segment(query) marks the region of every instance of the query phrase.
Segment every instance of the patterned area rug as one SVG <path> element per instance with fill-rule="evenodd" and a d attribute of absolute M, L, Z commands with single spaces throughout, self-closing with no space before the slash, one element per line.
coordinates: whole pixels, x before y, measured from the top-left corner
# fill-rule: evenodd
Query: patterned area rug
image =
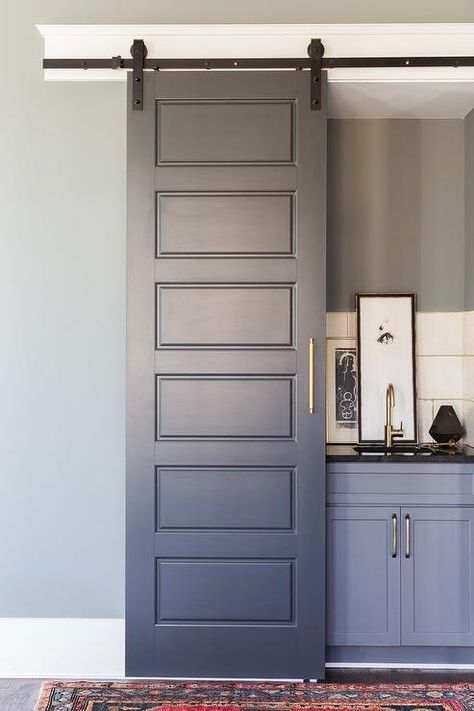
<path fill-rule="evenodd" d="M 47 682 L 43 686 L 35 711 L 380 711 L 455 711 L 474 710 L 474 684 L 438 685 L 386 685 L 304 684 L 292 683 L 162 682 L 138 683 L 116 682 Z"/>

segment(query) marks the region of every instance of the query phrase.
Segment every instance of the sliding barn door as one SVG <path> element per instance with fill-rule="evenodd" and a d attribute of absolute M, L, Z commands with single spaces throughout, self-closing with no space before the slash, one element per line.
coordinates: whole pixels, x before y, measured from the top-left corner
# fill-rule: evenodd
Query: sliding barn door
<path fill-rule="evenodd" d="M 324 675 L 325 461 L 324 449 L 325 271 L 325 181 L 326 123 L 324 112 L 310 111 L 308 72 L 171 72 L 145 76 L 144 111 L 128 111 L 128 414 L 126 671 L 129 676 L 268 678 L 320 678 Z M 311 392 L 310 338 L 315 340 L 314 384 Z M 314 413 L 309 410 L 314 392 Z"/>

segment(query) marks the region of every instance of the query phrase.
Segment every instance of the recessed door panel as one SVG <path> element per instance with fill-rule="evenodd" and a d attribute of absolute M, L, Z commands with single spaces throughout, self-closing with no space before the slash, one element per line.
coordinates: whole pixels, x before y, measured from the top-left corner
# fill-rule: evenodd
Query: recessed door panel
<path fill-rule="evenodd" d="M 292 288 L 288 286 L 236 286 L 216 285 L 211 287 L 200 286 L 160 287 L 158 291 L 157 325 L 159 346 L 290 346 L 292 342 Z"/>
<path fill-rule="evenodd" d="M 194 529 L 292 530 L 294 518 L 294 471 L 290 469 L 221 468 L 207 469 L 160 469 L 157 473 L 157 530 L 177 529 L 184 530 Z"/>
<path fill-rule="evenodd" d="M 225 378 L 197 377 L 177 378 L 158 378 L 157 413 L 157 423 L 158 437 L 241 438 L 288 438 L 292 436 L 293 386 L 291 378 L 247 378 L 241 377 Z"/>
<path fill-rule="evenodd" d="M 236 254 L 291 254 L 293 247 L 293 206 L 294 196 L 290 193 L 273 194 L 269 193 L 241 193 L 160 194 L 157 197 L 157 253 L 163 255 L 222 255 L 231 253 Z"/>
<path fill-rule="evenodd" d="M 157 100 L 157 130 L 158 164 L 189 164 L 292 163 L 294 159 L 294 102 L 253 100 L 239 101 L 167 101 Z"/>
<path fill-rule="evenodd" d="M 293 617 L 292 562 L 288 561 L 194 560 L 158 561 L 158 603 L 157 618 L 161 622 L 228 623 L 290 623 Z"/>

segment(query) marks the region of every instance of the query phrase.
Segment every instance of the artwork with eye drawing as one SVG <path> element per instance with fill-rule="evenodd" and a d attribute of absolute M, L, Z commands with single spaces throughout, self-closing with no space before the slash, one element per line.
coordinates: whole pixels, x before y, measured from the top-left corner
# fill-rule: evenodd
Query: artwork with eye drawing
<path fill-rule="evenodd" d="M 394 423 L 403 430 L 402 442 L 416 442 L 417 437 L 416 414 L 415 323 L 415 294 L 357 294 L 356 298 L 358 345 L 358 414 L 359 442 L 384 442 L 384 430 L 386 415 L 386 400 L 388 386 L 392 385 L 394 402 L 392 415 Z"/>
<path fill-rule="evenodd" d="M 327 342 L 327 442 L 333 444 L 352 443 L 357 441 L 358 420 L 357 367 L 357 352 L 355 339 L 329 338 Z"/>

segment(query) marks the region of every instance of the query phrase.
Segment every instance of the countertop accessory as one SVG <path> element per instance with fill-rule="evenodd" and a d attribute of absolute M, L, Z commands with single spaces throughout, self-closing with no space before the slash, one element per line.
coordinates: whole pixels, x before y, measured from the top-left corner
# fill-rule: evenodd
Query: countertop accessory
<path fill-rule="evenodd" d="M 461 438 L 464 433 L 464 429 L 452 405 L 442 405 L 439 409 L 429 431 L 430 436 L 438 443 L 447 446 L 454 446 Z"/>
<path fill-rule="evenodd" d="M 359 386 L 358 391 L 359 443 L 385 442 L 384 421 L 384 411 L 386 404 L 387 384 L 392 384 L 397 396 L 395 404 L 392 408 L 394 421 L 404 421 L 404 431 L 403 442 L 412 443 L 417 442 L 416 403 L 415 334 L 415 294 L 356 294 L 357 313 L 358 359 Z"/>

